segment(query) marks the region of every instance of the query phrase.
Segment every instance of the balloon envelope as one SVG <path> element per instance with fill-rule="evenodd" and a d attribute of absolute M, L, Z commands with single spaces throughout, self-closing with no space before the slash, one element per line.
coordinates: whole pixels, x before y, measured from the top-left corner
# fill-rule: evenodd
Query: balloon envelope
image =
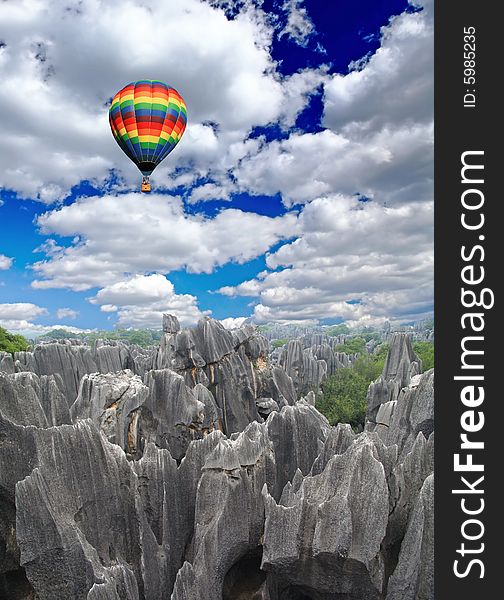
<path fill-rule="evenodd" d="M 179 141 L 185 129 L 187 121 L 187 112 L 185 102 L 177 91 L 159 80 L 141 80 L 127 85 L 114 96 L 109 112 L 109 118 L 111 129 L 118 144 L 130 159 L 136 164 L 143 175 L 150 175 L 157 165 L 172 151 Z"/>

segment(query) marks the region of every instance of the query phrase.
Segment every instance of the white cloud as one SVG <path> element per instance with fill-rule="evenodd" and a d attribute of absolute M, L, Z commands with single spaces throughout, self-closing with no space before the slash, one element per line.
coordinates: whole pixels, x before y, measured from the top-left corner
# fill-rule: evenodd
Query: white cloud
<path fill-rule="evenodd" d="M 356 64 L 347 75 L 336 74 L 324 79 L 324 130 L 318 133 L 292 133 L 288 139 L 262 144 L 257 152 L 241 162 L 234 173 L 241 190 L 258 194 L 282 193 L 284 204 L 305 203 L 298 224 L 299 238 L 284 245 L 267 257 L 268 271 L 236 286 L 225 286 L 218 291 L 227 296 L 239 295 L 257 298 L 253 317 L 260 322 L 272 320 L 278 322 L 341 317 L 352 323 L 378 323 L 387 318 L 406 320 L 430 314 L 432 310 L 433 215 L 432 188 L 433 152 L 433 33 L 431 3 L 422 12 L 401 14 L 382 29 L 382 45 L 375 54 Z M 374 199 L 370 202 L 358 202 L 358 195 Z"/>
<path fill-rule="evenodd" d="M 118 311 L 118 307 L 115 305 L 105 304 L 101 306 L 100 309 L 102 312 L 111 313 L 116 312 Z"/>
<path fill-rule="evenodd" d="M 175 269 L 184 268 L 193 273 L 209 273 L 216 267 L 231 261 L 243 263 L 262 254 L 279 241 L 296 235 L 296 215 L 290 214 L 274 218 L 233 209 L 223 210 L 213 218 L 185 213 L 181 199 L 164 195 L 131 194 L 126 195 L 84 198 L 72 204 L 44 214 L 37 220 L 43 233 L 64 236 L 77 236 L 69 247 L 32 265 L 39 278 L 32 285 L 37 288 L 62 287 L 79 291 L 121 281 L 129 274 L 142 274 L 150 272 L 167 273 Z"/>
<path fill-rule="evenodd" d="M 293 74 L 289 77 L 285 78 L 283 86 L 283 90 L 285 98 L 280 119 L 283 126 L 287 128 L 294 126 L 297 117 L 302 111 L 308 103 L 310 98 L 324 82 L 328 81 L 328 67 L 324 65 L 316 69 L 306 69 Z"/>
<path fill-rule="evenodd" d="M 403 320 L 429 313 L 432 305 L 432 165 L 433 161 L 432 86 L 432 7 L 395 17 L 381 32 L 381 46 L 376 53 L 352 65 L 348 74 L 329 74 L 323 66 L 281 78 L 269 53 L 275 25 L 260 9 L 261 1 L 203 3 L 196 0 L 131 0 L 127 2 L 88 0 L 73 5 L 61 0 L 23 0 L 16 9 L 12 3 L 0 3 L 0 21 L 6 25 L 6 46 L 0 50 L 0 107 L 6 124 L 0 158 L 3 166 L 0 185 L 49 203 L 65 196 L 70 186 L 85 178 L 103 182 L 112 166 L 121 176 L 113 191 L 128 189 L 139 175 L 115 145 L 106 122 L 106 100 L 126 82 L 147 76 L 166 79 L 183 94 L 189 106 L 189 127 L 180 145 L 154 177 L 155 188 L 168 190 L 197 183 L 188 199 L 190 203 L 229 198 L 232 193 L 281 194 L 285 205 L 305 204 L 299 216 L 293 212 L 275 219 L 228 208 L 211 218 L 185 211 L 180 198 L 129 193 L 115 197 L 85 198 L 39 217 L 41 233 L 54 236 L 37 249 L 46 257 L 34 264 L 37 288 L 59 287 L 77 290 L 101 288 L 92 299 L 105 312 L 116 313 L 121 325 L 158 327 L 161 312 L 178 312 L 190 324 L 201 314 L 194 296 L 177 294 L 164 275 L 177 268 L 204 274 L 231 261 L 242 263 L 262 255 L 281 241 L 291 240 L 266 257 L 268 269 L 249 281 L 220 289 L 222 294 L 251 296 L 257 303 L 253 312 L 257 321 L 304 322 L 340 316 L 354 323 L 378 323 L 389 317 Z M 268 143 L 265 138 L 248 138 L 253 126 L 274 123 L 290 129 L 314 92 L 324 86 L 322 133 L 290 132 L 289 138 Z M 303 45 L 313 32 L 300 0 L 286 0 L 284 8 L 292 17 L 289 35 Z M 135 22 L 138 36 L 145 32 L 157 43 L 137 49 L 124 34 L 125 22 Z M 167 21 L 177 23 L 169 37 L 159 34 Z M 373 202 L 358 203 L 355 193 L 373 198 Z M 57 236 L 74 238 L 70 243 L 57 241 Z"/>
<path fill-rule="evenodd" d="M 381 46 L 360 69 L 355 69 L 346 75 L 336 74 L 325 84 L 325 104 L 324 125 L 334 130 L 353 127 L 359 122 L 360 127 L 376 129 L 387 124 L 431 122 L 433 111 L 433 18 L 431 7 L 426 7 L 423 11 L 412 13 L 404 13 L 393 18 L 388 26 L 382 27 L 382 41 Z"/>
<path fill-rule="evenodd" d="M 287 139 L 264 144 L 240 163 L 234 172 L 240 190 L 257 194 L 274 194 L 280 192 L 286 205 L 308 202 L 324 194 L 362 194 L 388 204 L 428 201 L 432 200 L 433 162 L 433 26 L 430 8 L 419 12 L 402 14 L 392 19 L 389 25 L 382 28 L 381 46 L 359 69 L 355 68 L 345 75 L 336 73 L 330 76 L 322 72 L 295 75 L 307 85 L 296 90 L 296 99 L 302 97 L 301 90 L 320 83 L 324 84 L 324 109 L 323 124 L 327 129 L 317 133 L 294 133 Z M 285 90 L 290 85 L 294 87 L 294 80 L 284 84 Z"/>
<path fill-rule="evenodd" d="M 402 128 L 384 129 L 357 140 L 327 129 L 313 134 L 293 134 L 286 140 L 274 141 L 264 146 L 259 153 L 242 163 L 235 173 L 242 190 L 258 194 L 273 194 L 280 192 L 286 205 L 309 202 L 323 194 L 337 193 L 352 194 L 357 193 L 390 203 L 431 200 L 432 194 L 433 126 L 429 125 L 409 125 Z"/>
<path fill-rule="evenodd" d="M 229 188 L 213 183 L 207 183 L 193 189 L 188 201 L 192 204 L 203 201 L 216 200 L 229 200 Z"/>
<path fill-rule="evenodd" d="M 32 303 L 4 303 L 0 305 L 0 323 L 19 320 L 32 320 L 39 316 L 47 314 L 47 309 L 43 308 Z"/>
<path fill-rule="evenodd" d="M 59 324 L 51 325 L 41 325 L 25 320 L 11 320 L 2 323 L 0 320 L 0 325 L 9 331 L 16 334 L 20 334 L 30 339 L 36 338 L 36 337 L 49 332 L 55 329 L 61 330 L 61 329 L 75 334 L 84 333 L 91 333 L 95 329 L 84 329 L 76 327 Z"/>
<path fill-rule="evenodd" d="M 293 40 L 298 44 L 305 47 L 314 30 L 314 25 L 310 18 L 306 9 L 303 5 L 304 0 L 285 0 L 281 8 L 287 13 L 287 21 L 284 27 L 279 33 L 279 39 L 285 35 Z"/>
<path fill-rule="evenodd" d="M 89 299 L 92 304 L 100 305 L 103 312 L 118 312 L 118 325 L 129 327 L 161 327 L 163 313 L 174 314 L 183 325 L 193 325 L 203 316 L 209 314 L 209 311 L 200 311 L 197 305 L 197 297 L 187 294 L 176 294 L 172 283 L 159 273 L 146 276 L 138 275 L 131 278 L 102 288 L 94 297 Z"/>
<path fill-rule="evenodd" d="M 10 257 L 5 256 L 7 255 L 0 254 L 0 270 L 6 270 L 10 269 L 13 263 L 13 259 Z"/>
<path fill-rule="evenodd" d="M 257 297 L 258 302 L 254 310 L 254 318 L 259 322 L 333 318 L 340 317 L 353 321 L 392 317 L 403 319 L 432 311 L 432 203 L 413 203 L 396 207 L 385 207 L 375 202 L 360 202 L 354 197 L 336 195 L 317 199 L 305 206 L 299 218 L 300 237 L 267 256 L 268 271 L 260 273 L 258 277 L 234 287 L 227 286 L 219 290 L 222 294 Z"/>
<path fill-rule="evenodd" d="M 188 106 L 189 126 L 181 144 L 155 174 L 156 186 L 171 188 L 174 184 L 169 175 L 178 166 L 192 169 L 190 181 L 213 170 L 224 176 L 226 164 L 235 166 L 237 147 L 247 152 L 247 136 L 252 127 L 275 122 L 283 113 L 298 110 L 303 101 L 293 95 L 293 85 L 285 89 L 270 53 L 273 26 L 258 5 L 245 3 L 236 18 L 228 19 L 223 9 L 198 0 L 106 0 L 85 0 L 75 3 L 64 0 L 25 0 L 14 7 L 12 2 L 0 2 L 3 46 L 0 50 L 0 111 L 3 117 L 0 186 L 47 203 L 63 199 L 72 186 L 85 179 L 104 185 L 110 169 L 117 169 L 125 186 L 137 185 L 139 176 L 136 169 L 117 147 L 109 130 L 106 101 L 128 82 L 147 77 L 164 79 L 182 94 Z"/>
<path fill-rule="evenodd" d="M 241 327 L 248 319 L 248 317 L 230 317 L 223 319 L 220 321 L 225 328 L 228 329 L 233 329 Z"/>
<path fill-rule="evenodd" d="M 74 310 L 70 308 L 61 308 L 56 311 L 57 318 L 61 320 L 66 319 L 76 319 L 79 314 L 79 311 Z"/>
<path fill-rule="evenodd" d="M 45 333 L 56 327 L 61 328 L 61 325 L 40 325 L 33 322 L 37 318 L 48 314 L 47 309 L 32 303 L 0 303 L 0 326 L 12 332 L 17 333 L 31 337 Z M 62 326 L 67 329 L 76 332 L 85 331 L 78 328 Z"/>

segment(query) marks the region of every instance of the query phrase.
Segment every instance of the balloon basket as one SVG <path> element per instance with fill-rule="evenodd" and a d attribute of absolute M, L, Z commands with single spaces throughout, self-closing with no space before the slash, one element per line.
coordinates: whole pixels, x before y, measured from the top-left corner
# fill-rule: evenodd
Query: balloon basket
<path fill-rule="evenodd" d="M 150 182 L 149 177 L 144 176 L 142 180 L 141 188 L 141 192 L 148 193 L 152 192 L 151 191 L 151 186 Z"/>

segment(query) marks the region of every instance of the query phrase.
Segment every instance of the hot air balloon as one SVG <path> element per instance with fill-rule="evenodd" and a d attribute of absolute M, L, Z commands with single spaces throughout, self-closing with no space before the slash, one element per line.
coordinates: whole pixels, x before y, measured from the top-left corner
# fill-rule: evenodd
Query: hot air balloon
<path fill-rule="evenodd" d="M 187 121 L 186 103 L 175 89 L 160 81 L 154 80 L 141 80 L 127 85 L 114 96 L 109 112 L 109 120 L 112 132 L 119 146 L 124 152 L 137 166 L 143 175 L 141 188 L 141 192 L 151 192 L 151 187 L 149 178 L 155 168 L 176 146 L 184 133 Z"/>

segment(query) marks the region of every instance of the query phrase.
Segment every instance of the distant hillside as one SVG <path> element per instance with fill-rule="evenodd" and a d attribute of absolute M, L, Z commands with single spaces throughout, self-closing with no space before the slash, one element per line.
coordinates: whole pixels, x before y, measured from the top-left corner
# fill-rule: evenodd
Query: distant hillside
<path fill-rule="evenodd" d="M 63 329 L 54 329 L 36 338 L 37 342 L 57 339 L 79 339 L 91 343 L 98 339 L 120 340 L 143 347 L 147 347 L 158 344 L 161 338 L 162 334 L 161 330 L 139 329 L 98 330 L 90 333 L 80 334 L 72 333 Z"/>

